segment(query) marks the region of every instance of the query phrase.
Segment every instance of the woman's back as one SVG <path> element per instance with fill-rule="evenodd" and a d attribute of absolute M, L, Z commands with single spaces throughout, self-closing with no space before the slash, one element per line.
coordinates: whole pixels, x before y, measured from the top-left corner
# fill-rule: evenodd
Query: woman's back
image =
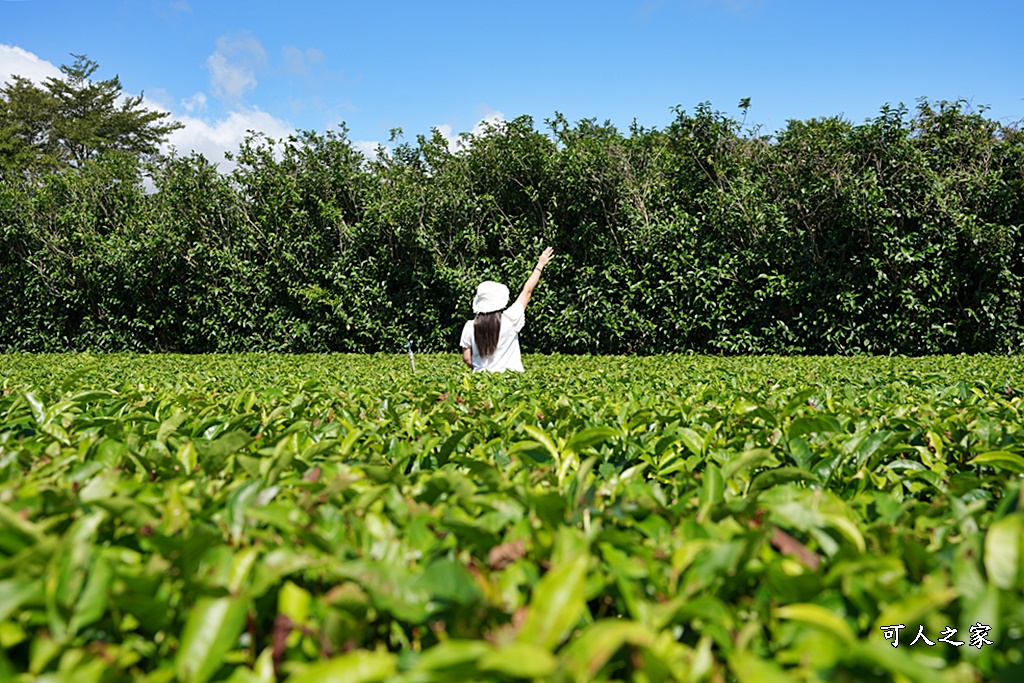
<path fill-rule="evenodd" d="M 519 334 L 525 324 L 525 309 L 545 267 L 553 257 L 553 250 L 549 247 L 544 250 L 514 303 L 508 307 L 509 291 L 505 285 L 491 281 L 481 282 L 472 303 L 472 308 L 477 317 L 464 325 L 460 339 L 463 361 L 476 371 L 524 371 L 519 342 Z"/>
<path fill-rule="evenodd" d="M 497 345 L 493 353 L 486 357 L 481 355 L 476 340 L 473 320 L 467 321 L 463 329 L 460 341 L 461 348 L 470 348 L 472 353 L 472 366 L 475 371 L 501 371 L 510 370 L 524 372 L 519 341 L 519 333 L 525 325 L 525 310 L 520 302 L 516 301 L 502 312 Z"/>

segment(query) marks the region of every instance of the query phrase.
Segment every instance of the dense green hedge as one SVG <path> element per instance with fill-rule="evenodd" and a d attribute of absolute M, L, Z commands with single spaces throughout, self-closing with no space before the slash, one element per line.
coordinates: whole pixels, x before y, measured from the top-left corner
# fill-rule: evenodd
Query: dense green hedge
<path fill-rule="evenodd" d="M 307 351 L 398 351 L 410 338 L 420 350 L 453 350 L 476 282 L 488 277 L 519 287 L 545 244 L 559 252 L 532 303 L 524 346 L 532 352 L 899 353 L 1017 352 L 1024 346 L 1024 237 L 1024 134 L 960 103 L 921 102 L 915 111 L 888 107 L 861 125 L 836 118 L 794 122 L 766 137 L 707 105 L 684 111 L 665 129 L 631 128 L 628 134 L 587 119 L 573 125 L 558 115 L 542 131 L 526 116 L 465 139 L 455 152 L 439 134 L 403 143 L 369 163 L 352 147 L 343 130 L 277 141 L 254 135 L 234 155 L 238 168 L 228 176 L 198 155 L 162 158 L 145 167 L 131 157 L 108 156 L 64 173 L 0 182 L 0 350 Z"/>

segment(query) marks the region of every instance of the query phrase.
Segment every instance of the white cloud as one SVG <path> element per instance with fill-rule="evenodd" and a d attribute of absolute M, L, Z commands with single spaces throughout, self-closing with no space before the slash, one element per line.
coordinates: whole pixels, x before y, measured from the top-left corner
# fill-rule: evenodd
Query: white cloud
<path fill-rule="evenodd" d="M 266 51 L 257 39 L 246 35 L 222 36 L 217 39 L 215 52 L 208 57 L 207 63 L 210 73 L 211 88 L 215 96 L 236 100 L 240 100 L 246 91 L 254 89 L 257 85 L 256 71 L 264 67 L 267 61 Z"/>
<path fill-rule="evenodd" d="M 150 109 L 159 109 L 162 111 L 171 111 L 174 100 L 173 96 L 163 88 L 153 88 L 145 91 L 144 94 L 143 106 Z"/>
<path fill-rule="evenodd" d="M 186 112 L 190 113 L 205 111 L 207 107 L 207 102 L 208 102 L 206 94 L 202 92 L 197 92 L 189 98 L 181 100 L 181 105 Z"/>
<path fill-rule="evenodd" d="M 213 163 L 217 163 L 221 172 L 230 172 L 236 165 L 233 161 L 225 160 L 224 152 L 236 152 L 251 130 L 260 132 L 277 141 L 286 139 L 297 131 L 288 123 L 260 110 L 253 108 L 243 111 L 233 112 L 223 119 L 212 121 L 186 116 L 175 117 L 186 126 L 172 133 L 164 150 L 168 152 L 172 146 L 181 155 L 194 151 L 200 153 Z M 351 146 L 369 161 L 376 159 L 380 141 L 350 141 Z"/>
<path fill-rule="evenodd" d="M 454 152 L 461 148 L 461 140 L 459 135 L 453 133 L 453 127 L 449 124 L 441 124 L 434 127 L 446 140 L 450 152 Z"/>
<path fill-rule="evenodd" d="M 481 110 L 483 114 L 482 118 L 478 120 L 470 132 L 474 136 L 478 136 L 484 133 L 489 127 L 498 126 L 505 122 L 504 114 L 500 111 L 491 109 L 482 105 Z M 460 134 L 453 133 L 453 127 L 449 124 L 442 124 L 435 127 L 447 141 L 450 152 L 455 152 L 464 148 L 465 146 Z"/>
<path fill-rule="evenodd" d="M 351 144 L 354 149 L 362 154 L 367 161 L 372 161 L 378 159 L 378 150 L 382 143 L 378 141 L 351 141 Z"/>
<path fill-rule="evenodd" d="M 0 82 L 9 82 L 14 75 L 25 77 L 36 83 L 41 83 L 50 77 L 60 78 L 62 74 L 58 67 L 19 47 L 0 43 Z"/>
<path fill-rule="evenodd" d="M 315 64 L 321 64 L 324 60 L 324 55 L 321 50 L 314 48 L 310 48 L 303 50 L 293 46 L 285 46 L 282 50 L 283 63 L 284 69 L 287 73 L 298 76 L 302 76 L 307 75 L 311 66 Z"/>
<path fill-rule="evenodd" d="M 485 105 L 481 105 L 482 117 L 470 132 L 474 135 L 482 134 L 488 126 L 499 126 L 505 122 L 505 118 L 503 112 L 489 108 Z"/>
<path fill-rule="evenodd" d="M 288 123 L 258 109 L 253 108 L 232 112 L 222 119 L 213 121 L 187 116 L 175 117 L 186 126 L 171 133 L 168 140 L 168 147 L 174 147 L 181 155 L 193 150 L 203 155 L 211 162 L 220 164 L 221 170 L 228 170 L 234 165 L 224 159 L 224 152 L 236 152 L 250 130 L 265 133 L 268 137 L 278 140 L 286 138 L 295 132 L 294 128 Z"/>

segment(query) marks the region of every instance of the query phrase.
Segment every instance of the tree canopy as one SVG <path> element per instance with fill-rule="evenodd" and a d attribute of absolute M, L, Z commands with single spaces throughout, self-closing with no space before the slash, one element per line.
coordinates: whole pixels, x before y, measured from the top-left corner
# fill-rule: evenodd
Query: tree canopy
<path fill-rule="evenodd" d="M 412 340 L 417 351 L 455 350 L 473 291 L 482 279 L 521 285 L 545 245 L 560 254 L 530 306 L 531 324 L 523 349 L 548 353 L 880 354 L 1021 353 L 1024 345 L 1024 131 L 992 121 L 963 102 L 922 102 L 916 110 L 885 106 L 876 118 L 857 125 L 838 117 L 793 122 L 770 138 L 743 133 L 740 122 L 704 103 L 662 129 L 632 128 L 628 135 L 596 120 L 549 120 L 550 135 L 524 116 L 465 135 L 454 149 L 440 134 L 422 135 L 366 160 L 344 131 L 298 134 L 280 142 L 255 133 L 237 151 L 229 174 L 199 154 L 157 156 L 145 165 L 124 154 L 104 154 L 71 172 L 40 174 L 30 182 L 0 182 L 0 349 L 10 351 L 123 350 L 192 352 L 395 352 Z M 143 167 L 151 184 L 138 182 Z"/>
<path fill-rule="evenodd" d="M 100 65 L 83 55 L 73 55 L 74 63 L 61 66 L 62 77 L 50 77 L 39 85 L 22 76 L 15 76 L 0 88 L 0 176 L 76 167 L 109 151 L 120 151 L 139 156 L 153 154 L 169 133 L 184 126 L 180 122 L 168 121 L 169 113 L 150 110 L 143 106 L 143 96 L 125 96 L 118 76 L 105 80 L 91 80 Z"/>

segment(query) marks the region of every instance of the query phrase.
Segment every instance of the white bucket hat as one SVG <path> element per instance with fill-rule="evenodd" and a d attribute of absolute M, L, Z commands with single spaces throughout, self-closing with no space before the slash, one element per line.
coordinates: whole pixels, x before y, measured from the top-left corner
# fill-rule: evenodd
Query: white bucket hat
<path fill-rule="evenodd" d="M 505 285 L 492 281 L 483 281 L 478 287 L 472 302 L 472 309 L 475 314 L 490 313 L 504 309 L 508 305 L 509 299 L 509 289 Z"/>

